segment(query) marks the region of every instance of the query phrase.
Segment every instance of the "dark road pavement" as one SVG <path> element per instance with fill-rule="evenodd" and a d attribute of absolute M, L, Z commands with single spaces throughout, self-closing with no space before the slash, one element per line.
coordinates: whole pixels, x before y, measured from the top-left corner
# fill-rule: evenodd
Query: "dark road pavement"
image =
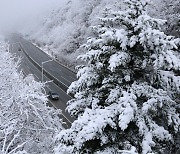
<path fill-rule="evenodd" d="M 21 57 L 20 68 L 19 68 L 23 73 L 25 76 L 32 73 L 36 81 L 42 81 L 42 62 L 48 61 L 50 62 L 48 62 L 43 64 L 43 80 L 44 82 L 49 81 L 46 85 L 45 89 L 47 93 L 51 90 L 59 94 L 59 100 L 57 101 L 53 100 L 49 100 L 52 106 L 53 106 L 58 109 L 62 109 L 62 115 L 60 115 L 60 116 L 66 124 L 64 124 L 64 128 L 69 128 L 74 120 L 73 119 L 65 110 L 67 106 L 67 101 L 71 99 L 71 95 L 70 97 L 66 92 L 67 89 L 72 82 L 76 80 L 76 74 L 64 66 L 54 60 L 51 59 L 48 55 L 38 48 L 36 47 L 32 44 L 18 35 L 14 34 L 8 37 L 9 41 L 9 49 L 12 54 L 16 57 Z"/>

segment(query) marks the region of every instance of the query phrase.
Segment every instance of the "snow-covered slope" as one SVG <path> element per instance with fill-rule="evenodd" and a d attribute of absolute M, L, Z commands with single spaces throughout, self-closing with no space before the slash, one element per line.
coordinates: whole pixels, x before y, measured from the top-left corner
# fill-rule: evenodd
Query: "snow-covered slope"
<path fill-rule="evenodd" d="M 95 25 L 106 7 L 115 7 L 116 1 L 118 0 L 110 0 L 112 1 L 106 0 L 74 0 L 68 1 L 65 5 L 61 5 L 58 9 L 54 9 L 51 14 L 47 17 L 35 27 L 34 26 L 29 29 L 25 29 L 24 32 L 29 35 L 29 38 L 33 40 L 36 44 L 47 49 L 45 50 L 52 55 L 57 57 L 60 61 L 66 64 L 70 64 L 75 63 L 76 58 L 82 51 L 79 50 L 79 48 L 87 39 L 91 34 L 91 26 Z"/>
<path fill-rule="evenodd" d="M 38 46 L 43 48 L 46 52 L 55 57 L 61 62 L 70 67 L 72 66 L 72 68 L 77 65 L 76 57 L 83 52 L 79 47 L 92 35 L 91 26 L 96 25 L 98 21 L 98 17 L 102 16 L 103 13 L 106 8 L 116 8 L 116 3 L 120 1 L 118 0 L 64 0 L 64 3 L 58 6 L 47 16 L 43 19 L 39 20 L 36 24 L 32 24 L 22 31 L 23 33 L 28 35 L 28 38 L 35 42 Z M 172 20 L 169 14 L 173 13 L 172 10 L 174 5 L 178 8 L 177 2 L 179 4 L 177 0 L 170 2 L 166 0 L 153 0 L 152 5 L 149 10 L 150 14 L 157 17 L 162 18 L 168 18 L 170 23 L 175 17 L 174 16 Z M 171 10 L 167 10 L 166 11 L 167 6 Z M 177 17 L 177 13 L 173 15 Z M 170 12 L 168 15 L 168 11 Z"/>

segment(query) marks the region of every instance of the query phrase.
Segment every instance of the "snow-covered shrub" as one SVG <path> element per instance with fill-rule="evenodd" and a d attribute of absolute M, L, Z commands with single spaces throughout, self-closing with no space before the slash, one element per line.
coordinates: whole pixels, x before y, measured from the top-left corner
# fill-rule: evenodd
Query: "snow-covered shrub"
<path fill-rule="evenodd" d="M 34 153 L 48 154 L 52 153 L 53 147 L 53 138 L 62 128 L 61 121 L 58 116 L 60 113 L 60 111 L 47 107 L 47 99 L 43 92 L 43 85 L 40 83 L 35 81 L 32 76 L 28 76 L 24 79 L 23 75 L 17 72 L 18 64 L 13 61 L 13 58 L 10 53 L 6 51 L 8 46 L 1 41 L 0 44 L 0 81 L 0 154 L 24 154 L 28 153 L 29 154 Z"/>
<path fill-rule="evenodd" d="M 120 9 L 118 11 L 106 10 L 104 17 L 100 19 L 101 23 L 97 26 L 92 27 L 96 36 L 88 39 L 87 43 L 82 47 L 88 52 L 78 58 L 88 63 L 85 65 L 78 66 L 79 71 L 77 75 L 79 79 L 71 84 L 68 90 L 68 93 L 74 94 L 74 98 L 70 100 L 67 109 L 71 114 L 77 117 L 70 129 L 64 130 L 60 132 L 56 139 L 57 145 L 55 149 L 55 153 L 133 153 L 141 153 L 145 154 L 150 153 L 175 153 L 179 146 L 176 140 L 177 135 L 179 131 L 180 120 L 178 110 L 180 95 L 180 77 L 177 73 L 180 69 L 180 61 L 179 54 L 177 50 L 177 46 L 180 40 L 161 32 L 161 27 L 165 22 L 164 20 L 152 18 L 147 14 L 146 9 L 147 2 L 144 0 L 125 0 L 126 6 L 124 10 Z"/>

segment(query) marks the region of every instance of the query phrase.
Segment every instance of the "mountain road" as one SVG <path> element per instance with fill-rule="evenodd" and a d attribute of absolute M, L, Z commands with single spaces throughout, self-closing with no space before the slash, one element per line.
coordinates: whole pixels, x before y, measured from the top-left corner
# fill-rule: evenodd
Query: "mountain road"
<path fill-rule="evenodd" d="M 55 60 L 53 59 L 40 49 L 35 46 L 30 42 L 26 40 L 17 34 L 13 34 L 8 37 L 9 43 L 9 51 L 15 56 L 15 60 L 18 60 L 20 56 L 20 64 L 19 71 L 22 71 L 25 76 L 32 73 L 36 81 L 42 82 L 43 78 L 43 82 L 47 82 L 45 88 L 45 93 L 48 93 L 48 91 L 53 91 L 59 94 L 59 100 L 55 100 L 49 99 L 49 105 L 62 110 L 62 113 L 60 114 L 60 118 L 62 118 L 64 122 L 63 126 L 66 128 L 70 128 L 71 124 L 74 120 L 66 110 L 67 104 L 66 104 L 72 97 L 66 93 L 67 90 L 71 83 L 76 80 L 76 74 L 72 71 Z"/>

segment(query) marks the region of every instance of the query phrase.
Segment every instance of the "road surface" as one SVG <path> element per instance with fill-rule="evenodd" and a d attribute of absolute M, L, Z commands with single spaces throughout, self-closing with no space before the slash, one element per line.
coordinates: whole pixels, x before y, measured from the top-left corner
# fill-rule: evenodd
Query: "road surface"
<path fill-rule="evenodd" d="M 75 73 L 70 70 L 56 61 L 51 59 L 50 57 L 41 50 L 33 45 L 33 44 L 24 39 L 18 35 L 16 34 L 12 34 L 14 35 L 9 36 L 9 49 L 12 54 L 16 57 L 21 57 L 21 59 L 19 71 L 22 70 L 22 71 L 25 76 L 32 73 L 36 81 L 42 81 L 42 64 L 43 66 L 43 80 L 44 82 L 49 81 L 51 81 L 50 82 L 46 84 L 46 88 L 45 89 L 47 93 L 50 89 L 51 90 L 58 93 L 60 97 L 58 101 L 49 100 L 50 104 L 51 105 L 58 109 L 62 109 L 62 114 L 59 116 L 64 119 L 62 120 L 65 122 L 64 126 L 65 128 L 69 128 L 74 120 L 65 110 L 67 106 L 67 101 L 71 99 L 71 96 L 67 95 L 66 91 L 69 86 L 72 82 L 76 80 L 76 76 Z"/>

